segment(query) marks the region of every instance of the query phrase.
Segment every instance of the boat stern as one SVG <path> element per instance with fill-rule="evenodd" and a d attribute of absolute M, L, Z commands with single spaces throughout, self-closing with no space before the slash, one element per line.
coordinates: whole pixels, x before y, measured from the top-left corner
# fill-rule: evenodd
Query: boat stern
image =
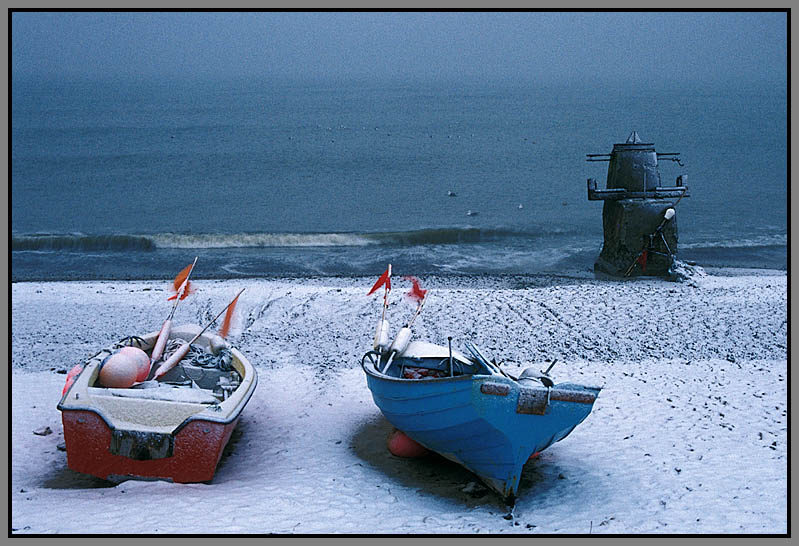
<path fill-rule="evenodd" d="M 85 409 L 81 410 L 62 410 L 62 419 L 67 455 L 67 465 L 71 470 L 105 479 L 112 479 L 116 477 L 142 477 L 169 480 L 180 483 L 204 482 L 212 479 L 224 449 L 239 419 L 226 424 L 197 420 L 189 422 L 174 434 L 112 428 L 96 411 Z"/>

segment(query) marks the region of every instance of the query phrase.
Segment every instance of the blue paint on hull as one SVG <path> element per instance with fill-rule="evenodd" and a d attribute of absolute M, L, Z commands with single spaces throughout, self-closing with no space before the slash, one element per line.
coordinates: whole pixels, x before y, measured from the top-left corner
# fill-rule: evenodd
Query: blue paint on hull
<path fill-rule="evenodd" d="M 560 393 L 560 398 L 573 398 L 579 401 L 553 398 L 547 405 L 543 415 L 519 413 L 521 392 L 546 393 L 546 387 L 527 381 L 518 381 L 499 375 L 472 375 L 427 379 L 402 379 L 383 375 L 364 362 L 368 386 L 376 404 L 390 423 L 419 443 L 474 472 L 507 500 L 516 496 L 523 466 L 533 453 L 539 452 L 568 435 L 590 412 L 599 389 L 571 384 L 557 384 L 552 392 Z M 487 394 L 480 389 L 485 384 L 498 387 L 507 394 Z"/>

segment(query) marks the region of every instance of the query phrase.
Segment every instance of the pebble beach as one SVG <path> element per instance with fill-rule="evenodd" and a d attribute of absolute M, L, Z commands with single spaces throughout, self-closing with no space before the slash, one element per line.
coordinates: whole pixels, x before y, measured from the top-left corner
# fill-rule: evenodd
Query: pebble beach
<path fill-rule="evenodd" d="M 260 381 L 211 482 L 196 484 L 130 480 L 116 484 L 68 470 L 58 403 L 67 370 L 100 349 L 127 335 L 157 332 L 169 311 L 170 281 L 17 282 L 11 284 L 11 530 L 13 534 L 97 533 L 150 534 L 529 534 L 783 534 L 787 532 L 788 441 L 788 285 L 786 271 L 756 270 L 714 271 L 699 274 L 685 283 L 655 279 L 608 280 L 585 276 L 427 276 L 420 279 L 430 296 L 414 326 L 415 338 L 461 349 L 464 342 L 473 341 L 514 373 L 529 366 L 544 369 L 555 359 L 554 379 L 603 386 L 591 415 L 569 436 L 526 464 L 515 508 L 509 509 L 470 472 L 434 454 L 414 460 L 392 456 L 385 446 L 391 427 L 373 403 L 359 360 L 370 347 L 382 303 L 382 295 L 365 296 L 375 278 L 344 277 L 196 280 L 196 291 L 178 307 L 174 323 L 208 323 L 243 287 L 229 339 L 256 367 Z M 412 316 L 415 307 L 401 296 L 411 285 L 397 277 L 388 314 L 393 334 Z M 169 504 L 170 509 L 139 517 L 141 507 Z"/>

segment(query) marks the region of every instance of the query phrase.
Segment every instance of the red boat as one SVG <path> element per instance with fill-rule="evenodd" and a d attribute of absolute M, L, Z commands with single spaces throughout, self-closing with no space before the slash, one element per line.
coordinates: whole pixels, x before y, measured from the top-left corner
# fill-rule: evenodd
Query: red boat
<path fill-rule="evenodd" d="M 138 346 L 149 354 L 159 333 L 154 332 L 141 337 L 131 337 L 99 352 L 88 360 L 77 375 L 70 374 L 65 391 L 57 407 L 62 413 L 68 467 L 75 471 L 114 481 L 130 478 L 168 479 L 177 482 L 204 482 L 212 479 L 224 448 L 257 384 L 256 370 L 242 354 L 213 332 L 205 332 L 193 343 L 190 353 L 175 367 L 157 381 L 150 379 L 128 388 L 108 388 L 101 386 L 98 377 L 103 361 L 121 347 L 128 345 Z M 186 325 L 172 329 L 170 340 L 189 341 L 202 330 L 200 326 Z"/>

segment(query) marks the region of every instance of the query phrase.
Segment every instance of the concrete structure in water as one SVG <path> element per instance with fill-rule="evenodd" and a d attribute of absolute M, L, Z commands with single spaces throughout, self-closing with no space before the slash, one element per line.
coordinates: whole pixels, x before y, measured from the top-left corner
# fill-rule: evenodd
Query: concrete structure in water
<path fill-rule="evenodd" d="M 608 161 L 607 190 L 597 189 L 597 181 L 593 178 L 588 179 L 588 200 L 604 200 L 603 215 L 604 243 L 594 267 L 595 271 L 620 276 L 640 275 L 667 276 L 677 254 L 677 220 L 674 208 L 681 198 L 688 197 L 687 175 L 679 175 L 674 186 L 662 187 L 657 160 L 671 160 L 682 166 L 677 152 L 660 153 L 655 151 L 654 143 L 643 143 L 634 130 L 625 143 L 615 144 L 610 154 L 587 154 L 587 162 Z"/>

